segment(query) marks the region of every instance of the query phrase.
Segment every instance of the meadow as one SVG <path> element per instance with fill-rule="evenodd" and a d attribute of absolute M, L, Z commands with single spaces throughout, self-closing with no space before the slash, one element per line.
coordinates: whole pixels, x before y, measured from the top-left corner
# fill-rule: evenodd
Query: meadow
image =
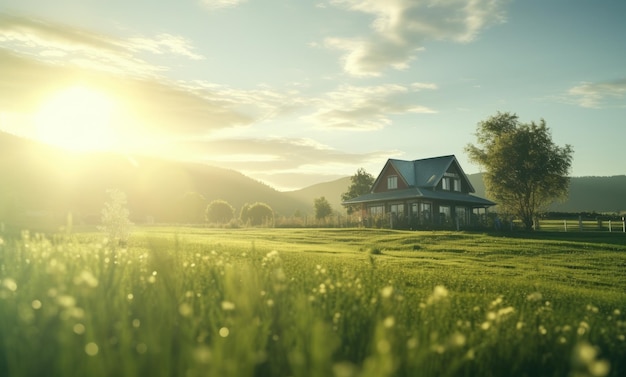
<path fill-rule="evenodd" d="M 626 237 L 620 233 L 480 233 L 433 231 L 414 232 L 370 229 L 228 229 L 137 227 L 126 246 L 111 245 L 98 233 L 43 235 L 24 233 L 20 237 L 0 239 L 0 376 L 338 376 L 626 376 Z"/>

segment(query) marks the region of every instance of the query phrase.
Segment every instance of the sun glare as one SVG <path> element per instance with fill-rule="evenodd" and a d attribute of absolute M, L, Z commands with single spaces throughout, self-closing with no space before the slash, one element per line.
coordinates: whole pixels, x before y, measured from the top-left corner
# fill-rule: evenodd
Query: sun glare
<path fill-rule="evenodd" d="M 37 112 L 35 119 L 37 137 L 40 141 L 76 151 L 109 150 L 115 144 L 115 135 L 113 121 L 113 115 L 115 111 L 115 103 L 112 98 L 101 92 L 84 86 L 73 86 L 57 93 L 47 100 Z"/>

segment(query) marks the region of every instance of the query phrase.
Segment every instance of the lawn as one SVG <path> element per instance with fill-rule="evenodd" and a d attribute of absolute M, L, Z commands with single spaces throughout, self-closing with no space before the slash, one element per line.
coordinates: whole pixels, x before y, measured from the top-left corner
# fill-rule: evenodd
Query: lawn
<path fill-rule="evenodd" d="M 328 376 L 626 376 L 626 238 L 623 234 L 517 233 L 413 232 L 367 229 L 221 229 L 145 227 L 136 229 L 126 247 L 112 247 L 97 233 L 45 236 L 24 234 L 20 239 L 0 241 L 0 375 L 15 376 Z"/>

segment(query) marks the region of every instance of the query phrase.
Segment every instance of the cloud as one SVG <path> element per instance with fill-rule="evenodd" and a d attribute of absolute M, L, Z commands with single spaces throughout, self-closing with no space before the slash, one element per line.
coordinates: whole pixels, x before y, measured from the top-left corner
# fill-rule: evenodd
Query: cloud
<path fill-rule="evenodd" d="M 567 97 L 576 104 L 582 107 L 589 108 L 618 107 L 626 107 L 626 78 L 611 81 L 594 83 L 590 82 L 583 82 L 576 86 L 571 88 L 567 93 Z"/>
<path fill-rule="evenodd" d="M 303 186 L 301 177 L 306 175 L 311 183 L 345 176 L 346 169 L 351 170 L 356 166 L 364 166 L 373 162 L 379 164 L 391 156 L 398 155 L 398 151 L 375 151 L 367 153 L 350 153 L 332 148 L 307 138 L 225 138 L 200 141 L 188 141 L 173 143 L 169 146 L 172 154 L 191 161 L 201 161 L 214 165 L 237 170 L 252 177 L 266 181 L 276 182 L 282 182 L 282 188 L 293 187 L 294 182 L 299 182 L 299 186 Z"/>
<path fill-rule="evenodd" d="M 130 49 L 138 51 L 144 50 L 159 55 L 170 53 L 174 55 L 184 56 L 193 60 L 201 60 L 205 58 L 203 56 L 193 52 L 194 48 L 188 40 L 182 37 L 165 33 L 161 33 L 153 38 L 141 37 L 135 37 L 129 38 L 128 43 Z"/>
<path fill-rule="evenodd" d="M 345 51 L 342 59 L 346 73 L 357 76 L 378 76 L 386 68 L 406 69 L 419 51 L 423 50 L 424 43 L 429 40 L 441 40 L 465 43 L 473 41 L 483 29 L 491 25 L 506 21 L 503 6 L 509 0 L 417 0 L 413 1 L 403 0 L 332 0 L 331 4 L 349 10 L 373 15 L 375 19 L 371 26 L 371 36 L 363 38 L 328 38 L 324 41 L 326 47 Z"/>
<path fill-rule="evenodd" d="M 395 115 L 411 113 L 420 113 L 427 114 L 437 112 L 425 106 L 416 105 L 419 99 L 416 94 L 422 90 L 436 90 L 437 86 L 431 83 L 414 83 L 409 85 L 389 84 L 374 86 L 358 86 L 342 85 L 335 91 L 330 92 L 315 102 L 318 110 L 314 113 L 304 117 L 305 120 L 312 121 L 321 128 L 360 131 L 367 131 L 381 129 L 391 124 L 390 115 Z"/>
<path fill-rule="evenodd" d="M 267 86 L 261 85 L 254 89 L 243 90 L 225 86 L 205 81 L 197 81 L 184 84 L 189 88 L 215 94 L 217 96 L 211 96 L 212 99 L 222 101 L 225 103 L 247 109 L 256 115 L 257 121 L 268 121 L 280 116 L 290 114 L 311 104 L 312 100 L 301 95 L 298 90 L 279 91 Z"/>
<path fill-rule="evenodd" d="M 318 166 L 332 163 L 336 164 L 339 160 L 343 164 L 352 166 L 369 159 L 389 155 L 382 152 L 374 152 L 365 154 L 349 153 L 331 148 L 308 138 L 227 138 L 225 139 L 211 139 L 203 141 L 189 141 L 173 144 L 173 147 L 178 149 L 178 154 L 189 153 L 195 159 L 201 159 L 207 161 L 225 164 L 232 168 L 242 169 L 272 171 L 281 171 L 300 168 L 304 166 Z"/>
<path fill-rule="evenodd" d="M 204 58 L 195 52 L 191 42 L 180 36 L 168 34 L 160 34 L 154 37 L 136 36 L 128 38 L 117 38 L 61 24 L 52 23 L 37 19 L 16 16 L 0 13 L 0 42 L 4 48 L 23 55 L 28 55 L 44 62 L 78 67 L 120 74 L 145 77 L 150 76 L 155 76 L 168 69 L 166 67 L 150 64 L 137 55 L 141 52 L 148 52 L 153 54 L 178 56 L 196 60 Z"/>
<path fill-rule="evenodd" d="M 201 4 L 205 7 L 210 10 L 215 10 L 235 7 L 241 4 L 246 2 L 248 0 L 200 0 Z"/>
<path fill-rule="evenodd" d="M 111 98 L 118 104 L 117 126 L 123 134 L 148 145 L 167 140 L 177 140 L 205 136 L 216 130 L 249 125 L 290 111 L 289 106 L 298 106 L 298 96 L 279 93 L 269 89 L 257 90 L 238 90 L 224 86 L 170 81 L 162 78 L 129 77 L 100 71 L 45 63 L 26 56 L 20 56 L 0 49 L 0 113 L 11 114 L 35 114 L 55 93 L 73 86 L 80 85 L 97 90 Z"/>
<path fill-rule="evenodd" d="M 72 86 L 81 85 L 104 92 L 122 105 L 123 110 L 117 119 L 123 132 L 137 135 L 146 132 L 143 142 L 149 143 L 151 137 L 156 143 L 159 139 L 201 137 L 215 130 L 240 126 L 246 126 L 293 111 L 305 102 L 296 92 L 281 93 L 266 87 L 250 90 L 242 90 L 200 81 L 174 81 L 163 76 L 169 68 L 152 64 L 141 58 L 139 54 L 169 55 L 194 60 L 202 59 L 187 39 L 171 34 L 159 34 L 152 38 L 144 37 L 118 38 L 41 20 L 15 16 L 0 13 L 0 113 L 22 115 L 33 114 L 54 93 Z"/>

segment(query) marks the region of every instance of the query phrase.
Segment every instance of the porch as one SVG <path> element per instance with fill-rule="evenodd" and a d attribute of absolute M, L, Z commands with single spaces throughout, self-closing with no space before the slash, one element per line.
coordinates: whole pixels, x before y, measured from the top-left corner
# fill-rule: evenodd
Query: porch
<path fill-rule="evenodd" d="M 430 201 L 405 201 L 403 202 L 362 203 L 360 215 L 362 225 L 368 227 L 417 230 L 438 229 L 454 229 L 459 230 L 484 228 L 488 226 L 488 205 L 479 206 L 469 203 L 457 203 Z"/>

